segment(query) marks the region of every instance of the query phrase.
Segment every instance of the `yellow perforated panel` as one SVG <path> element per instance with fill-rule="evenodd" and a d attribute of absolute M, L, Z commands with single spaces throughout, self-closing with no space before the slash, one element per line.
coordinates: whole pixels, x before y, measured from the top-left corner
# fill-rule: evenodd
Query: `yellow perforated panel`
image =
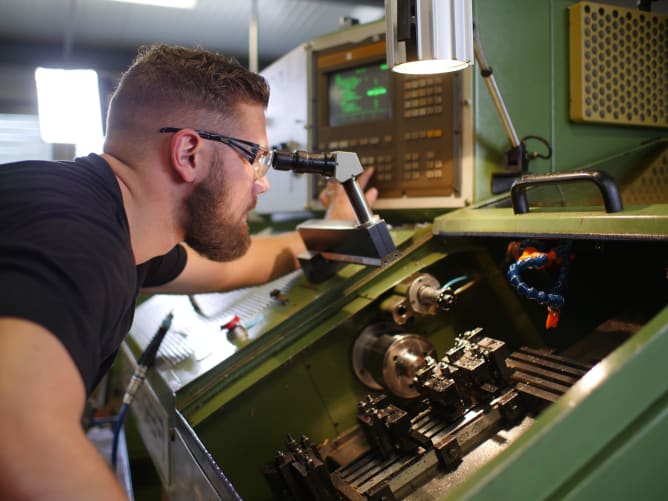
<path fill-rule="evenodd" d="M 591 2 L 580 2 L 570 7 L 570 119 L 581 122 L 592 122 L 659 127 L 668 127 L 668 16 Z"/>
<path fill-rule="evenodd" d="M 668 149 L 665 149 L 649 164 L 647 168 L 626 187 L 622 190 L 621 194 L 623 202 L 628 205 L 668 203 Z"/>

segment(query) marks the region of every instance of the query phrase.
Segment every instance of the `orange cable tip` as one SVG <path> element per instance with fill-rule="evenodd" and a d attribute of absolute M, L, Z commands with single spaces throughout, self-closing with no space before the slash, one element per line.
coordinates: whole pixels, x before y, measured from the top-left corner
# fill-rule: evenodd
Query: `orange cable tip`
<path fill-rule="evenodd" d="M 548 314 L 546 320 L 546 327 L 547 329 L 556 328 L 558 324 L 560 311 L 553 311 L 552 309 L 548 308 Z"/>

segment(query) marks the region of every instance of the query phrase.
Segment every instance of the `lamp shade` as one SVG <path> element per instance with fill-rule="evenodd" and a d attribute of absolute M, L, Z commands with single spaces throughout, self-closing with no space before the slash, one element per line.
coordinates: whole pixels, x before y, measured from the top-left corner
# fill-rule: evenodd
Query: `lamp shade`
<path fill-rule="evenodd" d="M 419 74 L 429 74 L 460 70 L 474 62 L 473 35 L 472 0 L 386 0 L 385 5 L 386 10 L 387 58 L 388 65 L 395 71 L 402 73 Z"/>

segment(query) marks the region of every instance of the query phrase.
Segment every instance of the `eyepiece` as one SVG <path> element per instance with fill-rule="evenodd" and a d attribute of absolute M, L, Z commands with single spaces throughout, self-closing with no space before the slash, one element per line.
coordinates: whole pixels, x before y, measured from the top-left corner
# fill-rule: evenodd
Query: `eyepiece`
<path fill-rule="evenodd" d="M 312 153 L 304 151 L 283 151 L 275 150 L 273 156 L 272 163 L 272 167 L 277 170 L 292 171 L 296 173 L 309 173 L 322 175 L 327 177 L 331 177 L 335 175 L 336 165 L 336 160 L 335 155 L 328 153 Z"/>

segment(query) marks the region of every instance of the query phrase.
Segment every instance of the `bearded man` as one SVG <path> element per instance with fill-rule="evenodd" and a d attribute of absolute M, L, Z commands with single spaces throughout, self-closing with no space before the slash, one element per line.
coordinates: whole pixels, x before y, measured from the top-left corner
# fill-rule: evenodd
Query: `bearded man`
<path fill-rule="evenodd" d="M 296 256 L 306 249 L 297 232 L 251 238 L 246 220 L 261 194 L 270 187 L 265 175 L 270 165 L 264 113 L 270 94 L 264 78 L 243 68 L 236 61 L 211 52 L 163 45 L 143 50 L 123 76 L 109 104 L 104 152 L 66 162 L 28 161 L 0 165 L 0 433 L 0 499 L 123 499 L 124 495 L 111 470 L 87 438 L 80 422 L 86 398 L 109 368 L 132 322 L 137 295 L 141 291 L 188 294 L 228 290 L 267 282 L 296 268 Z M 372 203 L 376 192 L 367 195 Z"/>

